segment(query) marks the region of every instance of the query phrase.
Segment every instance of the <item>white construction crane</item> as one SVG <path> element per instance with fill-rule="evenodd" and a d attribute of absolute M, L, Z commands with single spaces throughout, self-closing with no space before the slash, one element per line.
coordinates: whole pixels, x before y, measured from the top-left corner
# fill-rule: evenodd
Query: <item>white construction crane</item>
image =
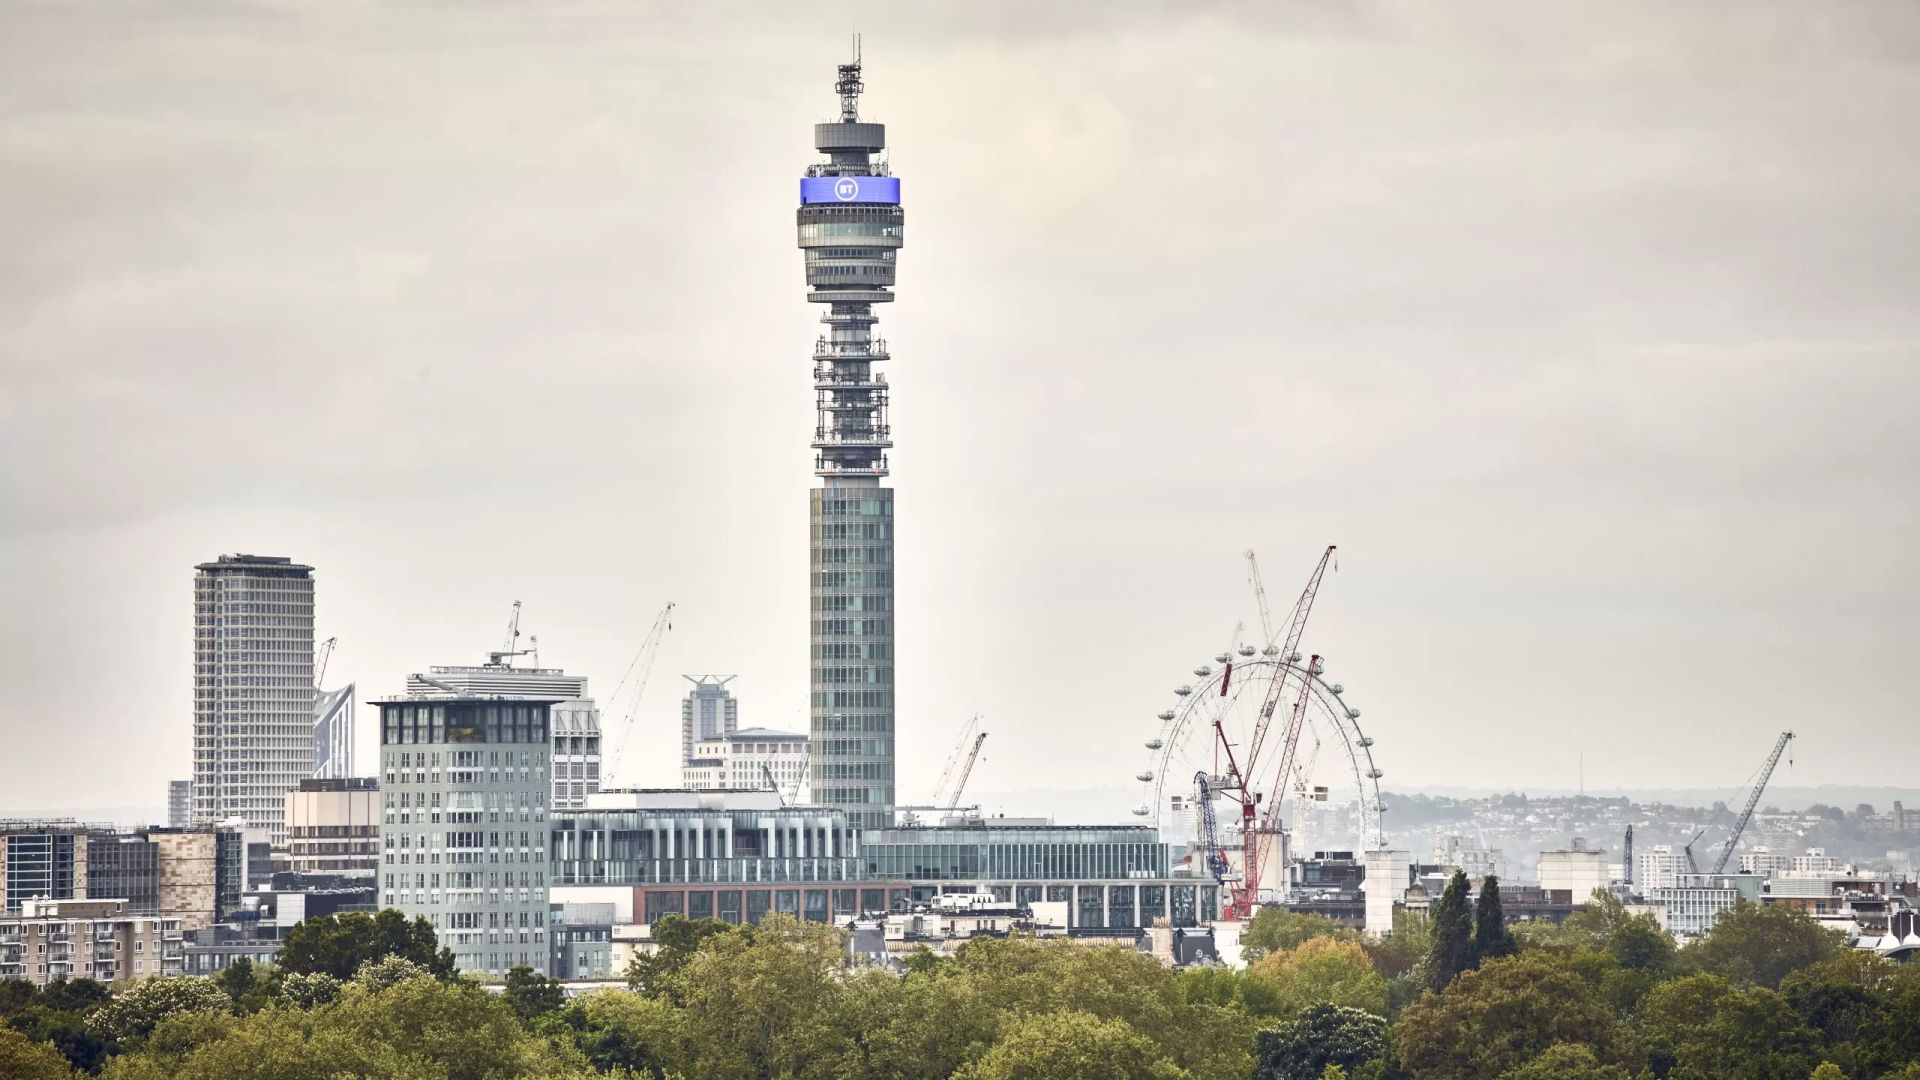
<path fill-rule="evenodd" d="M 331 636 L 319 645 L 317 651 L 317 657 L 314 664 L 315 673 L 313 681 L 313 685 L 317 688 L 324 686 L 324 676 L 328 663 L 337 643 L 337 638 Z"/>
<path fill-rule="evenodd" d="M 960 799 L 987 735 L 986 731 L 980 731 L 975 737 L 970 751 L 949 796 L 947 809 L 950 814 L 957 810 Z"/>
<path fill-rule="evenodd" d="M 1764 790 L 1773 772 L 1790 741 L 1795 737 L 1793 731 L 1785 731 L 1780 734 L 1768 758 L 1758 773 L 1747 800 L 1714 865 L 1712 873 L 1717 875 L 1723 873 L 1745 828 L 1749 824 Z"/>
<path fill-rule="evenodd" d="M 623 760 L 625 747 L 631 736 L 638 708 L 664 636 L 671 630 L 671 614 L 676 604 L 668 601 L 658 614 L 643 641 L 608 701 L 610 707 L 638 668 L 640 674 L 624 722 L 621 738 L 614 755 L 607 762 L 605 773 L 610 780 L 616 763 Z"/>
<path fill-rule="evenodd" d="M 538 650 L 537 637 L 529 635 L 529 648 L 524 650 L 517 649 L 517 641 L 520 635 L 519 626 L 522 607 L 521 601 L 514 600 L 512 607 L 506 639 L 502 650 L 488 652 L 488 665 L 511 667 L 512 658 L 529 654 L 534 657 L 534 666 L 538 668 Z"/>
<path fill-rule="evenodd" d="M 963 726 L 945 763 L 931 800 L 937 806 L 945 803 L 949 783 L 962 756 L 967 751 L 981 719 L 981 714 L 975 714 Z"/>

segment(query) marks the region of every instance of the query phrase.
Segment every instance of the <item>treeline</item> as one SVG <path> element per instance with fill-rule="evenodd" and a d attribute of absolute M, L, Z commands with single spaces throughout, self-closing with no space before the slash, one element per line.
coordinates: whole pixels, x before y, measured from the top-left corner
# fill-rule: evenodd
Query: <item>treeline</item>
<path fill-rule="evenodd" d="M 1324 919 L 1263 909 L 1242 935 L 1249 967 L 1169 970 L 1131 948 L 1026 938 L 972 940 L 947 959 L 921 949 L 902 975 L 850 966 L 842 931 L 777 915 L 752 928 L 671 918 L 655 927 L 660 950 L 634 964 L 627 987 L 567 998 L 558 984 L 520 968 L 493 988 L 456 974 L 426 925 L 391 912 L 310 920 L 291 933 L 279 967 L 266 972 L 241 963 L 215 977 L 154 980 L 117 994 L 85 979 L 34 988 L 0 982 L 0 1077 L 73 1080 L 80 1071 L 120 1080 L 290 1080 L 387 1077 L 441 1080 L 619 1077 L 1028 1080 L 1254 1077 L 1264 1080 L 1920 1080 L 1920 965 L 1903 967 L 1845 949 L 1836 935 L 1787 910 L 1741 905 L 1700 942 L 1679 950 L 1648 915 L 1633 916 L 1604 895 L 1562 927 L 1506 924 L 1490 881 L 1471 905 L 1458 877 L 1427 918 L 1403 917 L 1393 937 L 1373 943 Z"/>

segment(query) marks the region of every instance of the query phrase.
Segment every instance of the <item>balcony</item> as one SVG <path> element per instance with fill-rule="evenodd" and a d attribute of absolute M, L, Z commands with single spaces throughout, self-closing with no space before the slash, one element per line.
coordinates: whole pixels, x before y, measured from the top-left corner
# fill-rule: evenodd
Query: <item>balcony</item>
<path fill-rule="evenodd" d="M 836 368 L 830 365 L 817 365 L 814 371 L 815 385 L 816 389 L 883 389 L 887 387 L 887 379 L 883 373 L 871 373 L 865 376 L 846 375 L 840 374 Z"/>
<path fill-rule="evenodd" d="M 889 356 L 886 342 L 882 338 L 865 343 L 835 343 L 823 341 L 816 342 L 815 353 L 816 358 L 856 360 L 886 360 Z"/>

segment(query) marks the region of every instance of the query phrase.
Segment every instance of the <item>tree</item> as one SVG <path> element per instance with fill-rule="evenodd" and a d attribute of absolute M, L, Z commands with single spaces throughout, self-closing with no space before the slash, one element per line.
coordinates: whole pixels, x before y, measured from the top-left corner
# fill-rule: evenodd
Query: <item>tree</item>
<path fill-rule="evenodd" d="M 306 1009 L 331 1002 L 337 999 L 344 985 L 342 981 L 326 973 L 315 973 L 307 974 L 295 973 L 283 976 L 279 982 L 278 994 L 283 1003 L 296 1008 Z"/>
<path fill-rule="evenodd" d="M 539 1030 L 570 1039 L 596 1071 L 607 1073 L 623 1068 L 644 1077 L 664 1077 L 676 1070 L 682 1055 L 679 1011 L 663 999 L 612 990 L 601 990 L 586 994 L 540 1020 Z"/>
<path fill-rule="evenodd" d="M 1476 902 L 1473 953 L 1476 965 L 1479 961 L 1510 955 L 1516 950 L 1515 942 L 1506 927 L 1497 877 L 1490 875 L 1483 879 Z"/>
<path fill-rule="evenodd" d="M 1492 961 L 1475 971 L 1464 972 L 1441 994 L 1427 994 L 1402 1012 L 1395 1027 L 1394 1044 L 1401 1064 L 1417 1080 L 1485 1080 L 1522 1065 L 1561 1042 L 1588 1046 L 1602 1064 L 1622 1063 L 1624 1051 L 1610 1011 L 1594 999 L 1579 976 L 1548 958 L 1525 953 Z"/>
<path fill-rule="evenodd" d="M 1735 1075 L 1746 1080 L 1803 1080 L 1820 1060 L 1817 1034 L 1805 1026 L 1781 996 L 1766 988 L 1738 986 L 1719 975 L 1697 974 L 1671 980 L 1652 989 L 1641 1002 L 1639 1028 L 1655 1073 L 1673 1080 L 1712 1080 Z"/>
<path fill-rule="evenodd" d="M 1394 913 L 1391 933 L 1382 941 L 1365 943 L 1370 957 L 1379 971 L 1390 979 L 1409 974 L 1430 952 L 1432 938 L 1430 921 L 1418 912 L 1401 910 Z"/>
<path fill-rule="evenodd" d="M 278 996 L 277 973 L 259 968 L 248 958 L 240 957 L 210 977 L 213 983 L 233 998 L 235 1011 L 242 1014 L 254 1012 L 265 1007 Z"/>
<path fill-rule="evenodd" d="M 1756 905 L 1742 898 L 1714 924 L 1708 934 L 1688 947 L 1682 957 L 1700 972 L 1722 975 L 1734 982 L 1776 988 L 1789 973 L 1836 957 L 1844 946 L 1839 933 L 1822 927 L 1801 913 L 1784 907 Z"/>
<path fill-rule="evenodd" d="M 1286 1013 L 1298 1013 L 1313 1005 L 1325 1003 L 1385 1014 L 1387 1007 L 1387 981 L 1374 969 L 1365 949 L 1358 942 L 1321 937 L 1308 940 L 1291 949 L 1266 956 L 1252 967 L 1252 973 L 1271 982 L 1276 1001 Z"/>
<path fill-rule="evenodd" d="M 153 978 L 134 987 L 88 1017 L 88 1024 L 98 1035 L 123 1044 L 136 1043 L 144 1039 L 162 1019 L 179 1013 L 197 1011 L 230 1012 L 233 1000 L 208 979 L 200 977 Z"/>
<path fill-rule="evenodd" d="M 4 1024 L 0 1024 L 0 1076 L 15 1080 L 72 1080 L 74 1072 L 60 1052 L 49 1046 L 32 1041 L 25 1035 Z"/>
<path fill-rule="evenodd" d="M 1240 934 L 1242 961 L 1250 965 L 1269 953 L 1290 949 L 1312 938 L 1321 937 L 1356 941 L 1360 940 L 1360 934 L 1331 919 L 1317 914 L 1291 912 L 1278 906 L 1260 906 Z"/>
<path fill-rule="evenodd" d="M 1849 1080 L 1840 1067 L 1830 1062 L 1823 1062 L 1810 1075 L 1809 1080 Z"/>
<path fill-rule="evenodd" d="M 523 1021 L 530 1021 L 560 1008 L 565 1003 L 565 991 L 561 984 L 535 972 L 528 965 L 517 965 L 509 969 L 505 979 L 504 998 Z"/>
<path fill-rule="evenodd" d="M 771 914 L 750 933 L 716 933 L 708 937 L 677 972 L 666 979 L 668 996 L 680 1003 L 689 1054 L 689 1073 L 706 1076 L 798 1076 L 811 1064 L 847 1052 L 843 1035 L 831 1022 L 844 986 L 841 975 L 848 963 L 842 931 L 832 927 L 801 922 L 789 915 Z"/>
<path fill-rule="evenodd" d="M 353 978 L 363 964 L 396 955 L 419 965 L 438 978 L 451 978 L 456 968 L 449 949 L 436 949 L 438 939 L 430 923 L 422 916 L 409 923 L 400 911 L 388 908 L 374 915 L 358 912 L 309 918 L 289 929 L 276 962 L 281 971 L 289 973 L 325 973 L 344 981 Z"/>
<path fill-rule="evenodd" d="M 1058 1014 L 1022 1017 L 979 1059 L 954 1074 L 954 1080 L 1181 1080 L 1192 1075 L 1161 1054 L 1155 1045 L 1119 1020 L 1102 1020 L 1085 1012 L 1069 1010 Z"/>
<path fill-rule="evenodd" d="M 1499 1080 L 1632 1080 L 1629 1072 L 1622 1066 L 1602 1063 L 1586 1045 L 1565 1043 L 1555 1045 L 1533 1060 L 1501 1075 Z"/>
<path fill-rule="evenodd" d="M 1256 1019 L 1269 1020 L 1283 1017 L 1291 1011 L 1291 1006 L 1270 977 L 1250 971 L 1238 971 L 1224 967 L 1196 966 L 1178 970 L 1177 977 L 1184 998 L 1188 1003 L 1235 1008 Z"/>
<path fill-rule="evenodd" d="M 1388 1045 L 1387 1022 L 1380 1016 L 1360 1010 L 1324 1004 L 1310 1007 L 1296 1019 L 1257 1036 L 1254 1080 L 1316 1080 L 1332 1068 L 1350 1069 L 1383 1057 Z"/>
<path fill-rule="evenodd" d="M 411 980 L 433 978 L 432 972 L 422 965 L 399 955 L 389 955 L 363 962 L 353 977 L 353 982 L 375 991 L 387 989 Z"/>
<path fill-rule="evenodd" d="M 1442 990 L 1460 973 L 1473 966 L 1473 923 L 1468 901 L 1468 882 L 1464 872 L 1456 870 L 1440 898 L 1431 908 L 1431 943 L 1427 961 L 1429 984 L 1434 990 Z"/>
<path fill-rule="evenodd" d="M 740 934 L 751 937 L 753 927 L 741 927 L 716 919 L 689 919 L 675 914 L 655 921 L 651 930 L 652 950 L 635 956 L 628 967 L 627 980 L 632 989 L 651 995 L 670 994 L 675 978 L 693 957 L 704 942 L 727 934 Z"/>

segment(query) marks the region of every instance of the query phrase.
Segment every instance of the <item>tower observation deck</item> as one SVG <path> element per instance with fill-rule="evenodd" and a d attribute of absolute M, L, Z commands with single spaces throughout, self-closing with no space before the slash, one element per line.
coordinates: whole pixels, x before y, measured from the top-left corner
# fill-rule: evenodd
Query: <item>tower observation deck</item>
<path fill-rule="evenodd" d="M 814 345 L 812 360 L 817 419 L 812 446 L 820 484 L 810 492 L 811 691 L 809 761 L 813 801 L 844 809 L 855 828 L 889 827 L 895 802 L 893 492 L 885 483 L 891 438 L 886 377 L 875 366 L 889 358 L 886 343 L 874 335 L 874 304 L 892 302 L 897 254 L 904 240 L 899 183 L 880 156 L 886 147 L 884 124 L 860 120 L 861 65 L 858 57 L 838 68 L 839 119 L 814 125 L 814 145 L 827 160 L 810 165 L 801 181 L 797 223 L 810 301 L 822 305 L 825 330 Z"/>

